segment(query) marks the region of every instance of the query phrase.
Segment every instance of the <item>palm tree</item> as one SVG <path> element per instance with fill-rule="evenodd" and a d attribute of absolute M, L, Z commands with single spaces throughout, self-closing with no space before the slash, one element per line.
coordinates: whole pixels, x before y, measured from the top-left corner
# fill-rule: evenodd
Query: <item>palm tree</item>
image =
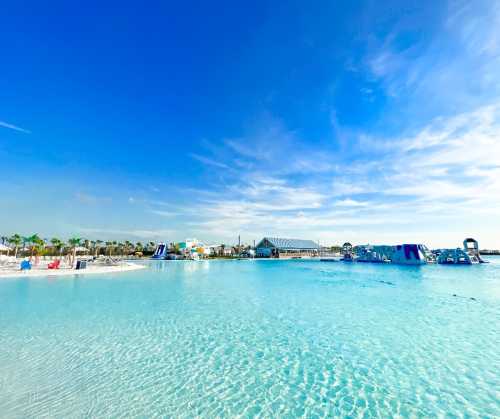
<path fill-rule="evenodd" d="M 142 252 L 143 250 L 143 244 L 141 242 L 137 242 L 135 245 L 135 250 L 138 252 Z"/>
<path fill-rule="evenodd" d="M 39 249 L 43 247 L 44 243 L 44 242 L 36 233 L 31 236 L 23 237 L 23 240 L 25 244 L 29 244 L 31 254 L 30 255 L 30 259 L 32 258 L 36 250 L 37 253 Z"/>
<path fill-rule="evenodd" d="M 111 255 L 111 254 L 113 242 L 109 241 L 105 241 L 107 242 L 105 243 L 108 250 L 108 253 L 110 257 Z"/>
<path fill-rule="evenodd" d="M 26 252 L 26 248 L 30 243 L 30 236 L 22 236 L 22 247 L 24 252 Z"/>
<path fill-rule="evenodd" d="M 100 240 L 96 240 L 95 243 L 95 256 L 97 257 L 102 243 L 104 243 Z"/>
<path fill-rule="evenodd" d="M 55 237 L 50 240 L 50 241 L 53 247 L 58 251 L 59 255 L 61 254 L 62 248 L 64 244 L 63 241 L 58 238 Z"/>
<path fill-rule="evenodd" d="M 37 264 L 38 262 L 38 258 L 44 248 L 46 244 L 45 240 L 41 238 L 36 234 L 34 234 L 31 238 L 32 245 L 31 250 L 31 256 L 35 255 L 35 260 Z"/>
<path fill-rule="evenodd" d="M 21 245 L 23 241 L 22 237 L 18 234 L 13 234 L 8 240 L 10 244 L 14 246 L 15 250 L 15 252 L 14 257 L 17 258 L 17 256 L 18 250 Z"/>
<path fill-rule="evenodd" d="M 69 244 L 73 250 L 73 252 L 71 260 L 71 265 L 73 265 L 75 261 L 76 257 L 76 249 L 80 244 L 81 238 L 79 238 L 73 237 L 75 238 L 70 238 L 68 241 Z"/>
<path fill-rule="evenodd" d="M 133 247 L 132 241 L 131 243 L 129 240 L 126 240 L 124 244 L 125 249 L 125 253 L 128 255 Z"/>

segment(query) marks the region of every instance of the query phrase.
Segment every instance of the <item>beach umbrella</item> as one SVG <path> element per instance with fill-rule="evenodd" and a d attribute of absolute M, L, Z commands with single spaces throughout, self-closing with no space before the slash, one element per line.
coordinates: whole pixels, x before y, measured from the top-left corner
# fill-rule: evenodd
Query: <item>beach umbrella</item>
<path fill-rule="evenodd" d="M 0 252 L 5 251 L 9 251 L 11 250 L 10 247 L 9 247 L 5 245 L 0 243 Z"/>

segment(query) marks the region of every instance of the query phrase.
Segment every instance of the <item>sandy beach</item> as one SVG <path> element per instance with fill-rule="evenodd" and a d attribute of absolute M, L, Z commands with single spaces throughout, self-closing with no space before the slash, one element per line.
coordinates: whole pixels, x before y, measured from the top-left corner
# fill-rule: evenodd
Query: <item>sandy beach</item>
<path fill-rule="evenodd" d="M 124 262 L 114 266 L 93 265 L 89 264 L 86 269 L 80 270 L 65 268 L 54 270 L 50 270 L 45 267 L 36 268 L 26 271 L 20 271 L 18 268 L 14 269 L 8 269 L 0 270 L 0 279 L 5 278 L 18 278 L 54 276 L 82 275 L 116 273 L 145 269 L 144 265 L 128 262 Z"/>

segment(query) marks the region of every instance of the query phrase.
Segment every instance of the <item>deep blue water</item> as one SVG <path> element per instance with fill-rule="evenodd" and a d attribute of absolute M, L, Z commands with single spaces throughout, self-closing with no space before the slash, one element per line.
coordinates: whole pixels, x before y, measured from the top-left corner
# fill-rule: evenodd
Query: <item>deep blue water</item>
<path fill-rule="evenodd" d="M 0 280 L 0 417 L 84 417 L 237 417 L 373 417 L 500 417 L 500 259 L 491 257 L 488 265 L 407 267 L 390 265 L 352 264 L 311 261 L 251 261 L 149 262 L 146 270 L 119 274 Z"/>

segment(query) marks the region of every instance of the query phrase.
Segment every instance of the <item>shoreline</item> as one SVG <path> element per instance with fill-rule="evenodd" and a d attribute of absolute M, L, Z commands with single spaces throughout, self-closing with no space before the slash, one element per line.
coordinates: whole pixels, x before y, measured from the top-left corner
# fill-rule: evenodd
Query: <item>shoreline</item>
<path fill-rule="evenodd" d="M 80 270 L 72 269 L 64 269 L 64 268 L 55 270 L 41 269 L 34 269 L 27 271 L 21 271 L 18 269 L 14 269 L 2 271 L 0 269 L 0 279 L 18 279 L 23 278 L 46 277 L 78 275 L 87 275 L 102 274 L 126 272 L 138 270 L 147 268 L 145 265 L 129 262 L 125 262 L 116 266 L 89 266 L 85 269 Z"/>

